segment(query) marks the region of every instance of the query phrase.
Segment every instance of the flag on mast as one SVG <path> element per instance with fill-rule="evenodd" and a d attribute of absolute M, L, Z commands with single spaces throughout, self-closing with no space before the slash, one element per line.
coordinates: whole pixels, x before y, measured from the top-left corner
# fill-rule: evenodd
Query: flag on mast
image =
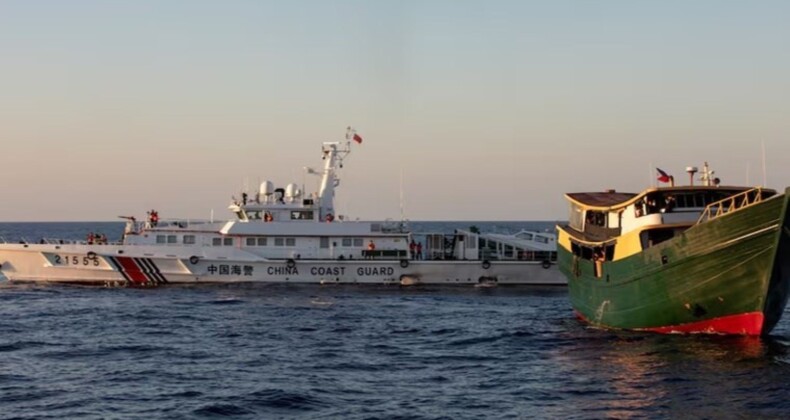
<path fill-rule="evenodd" d="M 357 134 L 355 129 L 353 129 L 350 125 L 347 129 L 347 133 L 346 138 L 348 140 L 353 140 L 359 144 L 361 144 L 363 140 L 362 137 Z"/>
<path fill-rule="evenodd" d="M 665 172 L 659 168 L 655 168 L 657 169 L 659 175 L 658 175 L 657 179 L 659 182 L 668 183 L 670 180 L 670 176 Z"/>

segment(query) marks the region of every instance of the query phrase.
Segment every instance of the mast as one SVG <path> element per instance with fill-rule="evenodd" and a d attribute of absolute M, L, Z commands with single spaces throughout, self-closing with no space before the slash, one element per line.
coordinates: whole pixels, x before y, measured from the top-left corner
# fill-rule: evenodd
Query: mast
<path fill-rule="evenodd" d="M 339 179 L 336 173 L 338 169 L 343 167 L 343 160 L 350 152 L 350 142 L 347 141 L 343 149 L 340 142 L 324 142 L 322 148 L 323 155 L 322 159 L 325 161 L 319 193 L 320 207 L 320 212 L 319 216 L 322 221 L 329 215 L 335 216 L 334 201 L 335 189 L 339 184 Z"/>

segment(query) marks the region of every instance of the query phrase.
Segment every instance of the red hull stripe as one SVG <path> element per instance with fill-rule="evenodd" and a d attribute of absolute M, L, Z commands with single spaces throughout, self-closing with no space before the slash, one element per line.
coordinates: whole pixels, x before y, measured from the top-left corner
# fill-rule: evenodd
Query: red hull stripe
<path fill-rule="evenodd" d="M 765 315 L 761 312 L 750 312 L 746 313 L 726 316 L 707 320 L 684 324 L 669 326 L 642 328 L 634 328 L 634 330 L 647 331 L 666 334 L 671 333 L 697 333 L 720 334 L 753 335 L 761 335 Z M 577 317 L 588 322 L 579 312 L 576 312 Z"/>
<path fill-rule="evenodd" d="M 155 283 L 159 284 L 163 283 L 167 283 L 166 278 L 162 274 L 152 259 L 148 258 L 138 258 L 134 260 L 142 269 L 148 278 Z"/>
<path fill-rule="evenodd" d="M 122 275 L 127 282 L 130 282 L 131 280 L 128 275 L 124 272 L 123 268 L 118 261 L 117 258 L 111 256 L 110 255 L 109 260 L 120 274 Z"/>
<path fill-rule="evenodd" d="M 148 280 L 147 276 L 143 273 L 135 262 L 133 258 L 127 257 L 117 257 L 118 262 L 120 263 L 123 268 L 124 272 L 128 275 L 132 282 L 140 284 L 145 284 Z"/>

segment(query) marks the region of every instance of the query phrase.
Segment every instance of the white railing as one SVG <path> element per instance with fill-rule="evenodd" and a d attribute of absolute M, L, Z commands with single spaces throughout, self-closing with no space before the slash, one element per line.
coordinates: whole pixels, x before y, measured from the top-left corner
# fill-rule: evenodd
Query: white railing
<path fill-rule="evenodd" d="M 721 216 L 740 210 L 758 203 L 762 201 L 762 187 L 757 187 L 712 203 L 706 206 L 698 220 L 697 224 L 712 220 Z"/>

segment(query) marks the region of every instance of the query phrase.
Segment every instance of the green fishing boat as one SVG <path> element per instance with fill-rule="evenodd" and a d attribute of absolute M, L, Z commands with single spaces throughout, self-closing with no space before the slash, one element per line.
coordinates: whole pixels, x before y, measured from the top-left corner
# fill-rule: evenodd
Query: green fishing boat
<path fill-rule="evenodd" d="M 571 206 L 568 225 L 558 226 L 558 266 L 568 280 L 571 302 L 578 317 L 594 326 L 665 333 L 699 333 L 761 335 L 768 334 L 778 322 L 786 306 L 790 289 L 790 223 L 788 203 L 790 187 L 782 195 L 771 189 L 720 185 L 706 164 L 702 172 L 702 185 L 692 185 L 696 168 L 687 168 L 692 182 L 687 186 L 674 186 L 674 180 L 661 170 L 659 180 L 671 183 L 666 187 L 650 188 L 638 194 L 611 191 L 565 194 Z"/>

